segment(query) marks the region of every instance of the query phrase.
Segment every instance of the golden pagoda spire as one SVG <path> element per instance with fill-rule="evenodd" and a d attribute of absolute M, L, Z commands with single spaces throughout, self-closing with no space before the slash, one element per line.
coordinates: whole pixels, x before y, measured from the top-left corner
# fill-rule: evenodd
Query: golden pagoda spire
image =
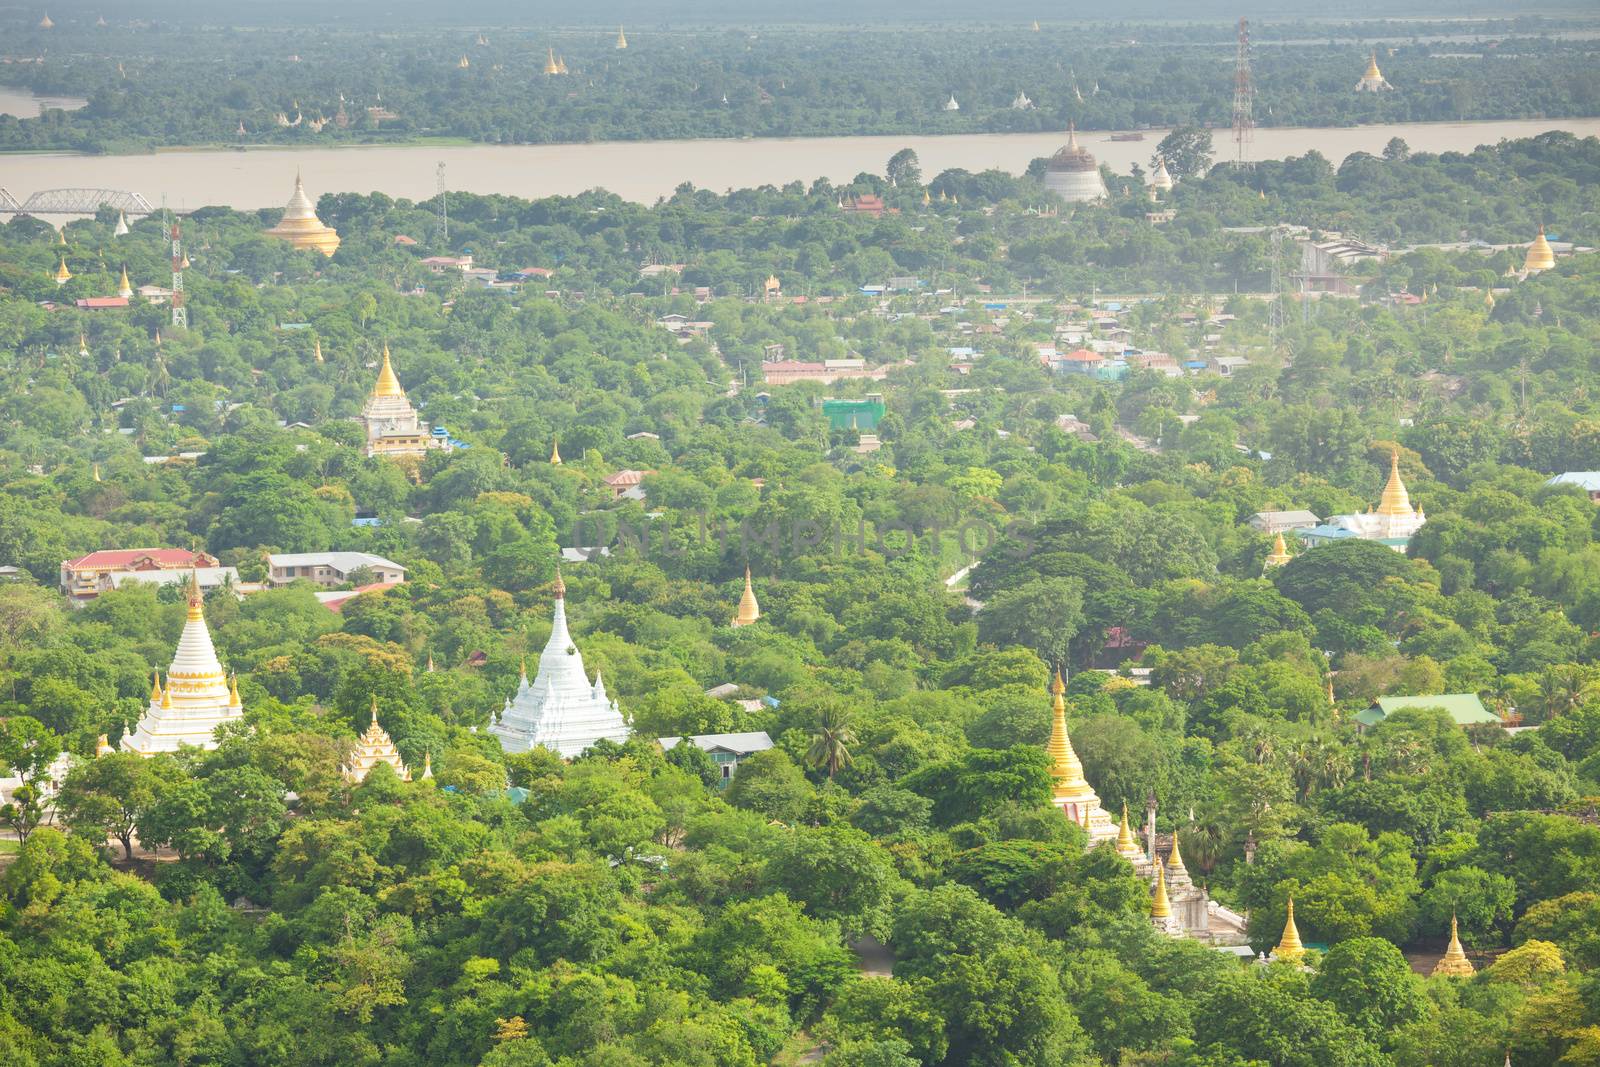
<path fill-rule="evenodd" d="M 562 464 L 562 459 L 559 453 L 559 444 L 558 439 L 553 438 L 552 445 L 552 453 L 549 461 L 550 465 L 558 466 Z"/>
<path fill-rule="evenodd" d="M 623 26 L 619 25 L 619 30 L 615 45 L 616 50 L 624 50 L 629 46 L 623 30 Z"/>
<path fill-rule="evenodd" d="M 1116 849 L 1119 854 L 1130 855 L 1140 851 L 1135 837 L 1129 824 L 1127 804 L 1124 800 L 1116 845 Z"/>
<path fill-rule="evenodd" d="M 428 673 L 433 673 L 435 670 L 434 660 L 430 652 L 427 660 L 426 671 Z"/>
<path fill-rule="evenodd" d="M 187 619 L 191 621 L 203 619 L 203 600 L 197 568 L 192 568 L 188 598 Z"/>
<path fill-rule="evenodd" d="M 1175 826 L 1173 833 L 1172 844 L 1167 863 L 1167 867 L 1175 874 L 1182 874 L 1187 876 L 1187 870 L 1180 853 L 1179 832 Z"/>
<path fill-rule="evenodd" d="M 1528 247 L 1523 267 L 1524 272 L 1537 272 L 1553 268 L 1555 264 L 1554 253 L 1546 238 L 1544 227 L 1541 223 L 1536 240 Z"/>
<path fill-rule="evenodd" d="M 238 690 L 236 673 L 230 676 L 229 683 L 229 690 L 230 704 L 235 707 L 242 707 L 242 701 Z"/>
<path fill-rule="evenodd" d="M 557 75 L 561 72 L 556 61 L 553 48 L 547 48 L 547 61 L 544 67 L 544 74 L 549 75 Z"/>
<path fill-rule="evenodd" d="M 1295 920 L 1294 903 L 1292 896 L 1288 899 L 1286 922 L 1279 942 L 1272 952 L 1272 958 L 1294 962 L 1302 958 L 1306 951 L 1301 941 Z"/>
<path fill-rule="evenodd" d="M 110 745 L 107 734 L 99 734 L 96 741 L 95 755 L 98 758 L 111 753 L 116 750 Z"/>
<path fill-rule="evenodd" d="M 1400 476 L 1397 451 L 1391 451 L 1391 466 L 1388 481 L 1382 493 L 1377 514 L 1395 516 L 1410 516 L 1414 514 L 1407 491 Z"/>
<path fill-rule="evenodd" d="M 153 703 L 161 703 L 163 691 L 160 682 L 160 673 L 157 671 L 153 673 L 153 684 L 149 700 Z"/>
<path fill-rule="evenodd" d="M 65 227 L 63 226 L 58 232 L 58 246 L 63 247 L 67 247 L 67 241 L 65 235 Z"/>
<path fill-rule="evenodd" d="M 1163 866 L 1158 862 L 1156 866 L 1156 878 L 1149 916 L 1153 919 L 1167 919 L 1171 917 L 1172 913 L 1167 891 Z"/>
<path fill-rule="evenodd" d="M 1370 52 L 1369 63 L 1364 75 L 1364 78 L 1369 81 L 1375 81 L 1382 80 L 1381 72 L 1376 61 L 1376 54 L 1375 49 Z"/>
<path fill-rule="evenodd" d="M 92 477 L 95 482 L 101 482 L 102 480 L 100 468 L 97 462 L 92 465 Z"/>
<path fill-rule="evenodd" d="M 320 342 L 320 337 L 314 340 L 314 359 L 317 364 L 321 364 L 325 363 Z"/>
<path fill-rule="evenodd" d="M 519 670 L 520 677 L 523 682 L 527 682 L 526 660 L 525 656 L 521 658 Z"/>
<path fill-rule="evenodd" d="M 377 725 L 377 721 L 378 708 L 376 695 L 374 692 L 371 696 L 370 712 L 371 714 L 371 725 Z"/>
<path fill-rule="evenodd" d="M 1432 970 L 1430 977 L 1471 977 L 1475 972 L 1475 968 L 1466 956 L 1458 935 L 1457 917 L 1453 913 L 1451 923 L 1451 936 L 1446 952 Z"/>
<path fill-rule="evenodd" d="M 470 62 L 468 58 L 464 53 L 460 57 L 457 65 L 459 69 L 468 69 L 470 66 Z"/>
<path fill-rule="evenodd" d="M 385 341 L 383 348 L 382 363 L 379 374 L 371 395 L 375 397 L 397 397 L 404 398 L 405 394 L 392 367 L 389 347 Z"/>
<path fill-rule="evenodd" d="M 1052 702 L 1052 730 L 1047 749 L 1051 762 L 1051 774 L 1054 785 L 1054 796 L 1057 801 L 1080 801 L 1094 796 L 1084 776 L 1081 763 L 1070 742 L 1066 724 L 1064 696 L 1065 684 L 1058 668 L 1051 684 Z"/>
<path fill-rule="evenodd" d="M 1495 306 L 1495 300 L 1491 290 L 1486 289 L 1485 291 L 1484 302 L 1486 309 L 1492 311 Z"/>
<path fill-rule="evenodd" d="M 931 205 L 931 197 L 927 188 L 925 186 L 922 196 L 922 202 L 925 207 Z"/>
<path fill-rule="evenodd" d="M 733 626 L 740 627 L 752 624 L 759 620 L 760 616 L 759 606 L 753 590 L 751 571 L 747 564 L 745 576 L 745 586 L 738 607 L 736 615 L 732 622 Z"/>
<path fill-rule="evenodd" d="M 172 707 L 172 694 L 171 677 L 169 673 L 168 686 L 161 692 L 160 707 L 164 710 L 170 710 Z"/>
<path fill-rule="evenodd" d="M 562 577 L 559 566 L 557 566 L 553 585 L 553 594 L 556 599 L 564 599 L 566 591 L 566 586 Z"/>
<path fill-rule="evenodd" d="M 431 752 L 425 751 L 424 766 L 420 777 L 423 781 L 433 778 L 431 763 Z"/>
<path fill-rule="evenodd" d="M 58 286 L 63 285 L 72 279 L 73 276 L 65 264 L 64 256 L 59 258 L 58 270 L 54 274 L 54 279 Z"/>
<path fill-rule="evenodd" d="M 124 264 L 121 269 L 118 287 L 117 291 L 117 295 L 125 299 L 133 297 L 133 289 Z"/>
<path fill-rule="evenodd" d="M 1288 563 L 1292 558 L 1289 553 L 1281 530 L 1276 535 L 1272 550 L 1266 558 L 1265 563 L 1267 567 L 1281 566 Z"/>

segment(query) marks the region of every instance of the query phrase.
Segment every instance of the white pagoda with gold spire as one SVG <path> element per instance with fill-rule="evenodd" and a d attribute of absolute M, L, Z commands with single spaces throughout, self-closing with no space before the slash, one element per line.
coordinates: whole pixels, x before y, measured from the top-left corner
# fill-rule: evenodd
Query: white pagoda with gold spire
<path fill-rule="evenodd" d="M 1089 834 L 1091 848 L 1103 841 L 1115 841 L 1118 837 L 1118 826 L 1101 805 L 1099 797 L 1085 779 L 1081 763 L 1071 744 L 1066 725 L 1064 696 L 1065 684 L 1058 669 L 1051 686 L 1053 719 L 1051 736 L 1046 749 L 1051 762 L 1052 802 L 1055 807 Z"/>
<path fill-rule="evenodd" d="M 598 672 L 591 685 L 580 654 L 568 630 L 565 609 L 565 586 L 558 571 L 554 587 L 555 600 L 551 634 L 541 654 L 536 674 L 531 683 L 523 669 L 518 690 L 489 728 L 507 752 L 524 752 L 540 745 L 568 759 L 578 756 L 602 738 L 621 743 L 629 738 L 629 728 L 615 700 L 609 697 Z"/>
<path fill-rule="evenodd" d="M 401 780 L 410 781 L 411 775 L 391 738 L 378 722 L 377 713 L 377 699 L 374 693 L 371 704 L 371 719 L 368 727 L 358 740 L 355 747 L 342 768 L 342 773 L 348 782 L 358 783 L 363 781 L 378 763 L 387 763 Z"/>
<path fill-rule="evenodd" d="M 1045 187 L 1069 202 L 1089 202 L 1107 199 L 1108 194 L 1095 157 L 1078 143 L 1074 124 L 1069 123 L 1069 138 L 1067 143 L 1048 160 L 1043 180 Z"/>
<path fill-rule="evenodd" d="M 293 192 L 280 221 L 273 227 L 266 231 L 268 235 L 288 241 L 294 248 L 315 250 L 330 257 L 340 245 L 340 237 L 334 229 L 326 225 L 317 217 L 314 206 L 305 192 L 300 174 L 297 172 Z"/>
<path fill-rule="evenodd" d="M 174 752 L 184 745 L 208 749 L 216 748 L 215 731 L 221 725 L 242 720 L 242 706 L 235 681 L 231 682 L 219 662 L 204 617 L 198 575 L 192 578 L 185 624 L 163 690 L 158 677 L 152 690 L 149 707 L 132 732 L 121 739 L 121 749 L 147 756 L 162 752 Z"/>
<path fill-rule="evenodd" d="M 1536 238 L 1528 247 L 1522 270 L 1524 276 L 1553 268 L 1555 264 L 1554 252 L 1546 237 L 1543 225 L 1541 225 Z"/>
<path fill-rule="evenodd" d="M 448 448 L 448 442 L 433 435 L 428 424 L 422 422 L 403 390 L 393 369 L 389 349 L 385 343 L 378 378 L 362 410 L 361 420 L 366 430 L 367 442 L 365 451 L 368 456 L 420 456 L 433 449 Z"/>
<path fill-rule="evenodd" d="M 1398 551 L 1404 551 L 1409 540 L 1426 521 L 1425 512 L 1411 505 L 1409 494 L 1400 476 L 1397 451 L 1391 453 L 1390 472 L 1376 511 L 1359 514 L 1335 515 L 1328 520 L 1329 525 L 1345 530 L 1361 539 L 1381 541 Z"/>
<path fill-rule="evenodd" d="M 1376 92 L 1390 91 L 1394 88 L 1383 76 L 1376 62 L 1376 54 L 1375 49 L 1370 55 L 1369 64 L 1354 90 L 1358 92 Z"/>

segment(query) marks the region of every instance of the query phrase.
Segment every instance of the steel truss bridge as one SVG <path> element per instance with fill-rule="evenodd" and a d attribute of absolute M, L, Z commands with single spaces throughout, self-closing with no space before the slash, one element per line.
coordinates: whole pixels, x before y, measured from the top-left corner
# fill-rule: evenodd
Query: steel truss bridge
<path fill-rule="evenodd" d="M 101 207 L 108 207 L 128 215 L 150 215 L 155 209 L 144 197 L 136 193 L 121 190 L 86 188 L 69 188 L 42 190 L 34 193 L 24 202 L 18 202 L 6 189 L 0 188 L 0 214 L 53 215 L 94 215 Z"/>

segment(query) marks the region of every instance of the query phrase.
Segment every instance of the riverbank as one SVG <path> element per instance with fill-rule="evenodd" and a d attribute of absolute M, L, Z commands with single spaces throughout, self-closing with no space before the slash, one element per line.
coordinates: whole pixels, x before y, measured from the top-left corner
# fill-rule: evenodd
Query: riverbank
<path fill-rule="evenodd" d="M 642 204 L 670 195 L 682 183 L 718 190 L 826 179 L 843 184 L 862 172 L 881 173 L 888 158 L 903 147 L 915 150 L 927 178 L 947 169 L 1023 171 L 1033 159 L 1050 155 L 1063 143 L 1062 133 L 1039 133 L 608 142 L 586 144 L 502 146 L 435 142 L 416 145 L 353 145 L 344 147 L 170 150 L 135 156 L 88 156 L 58 153 L 28 153 L 6 156 L 5 185 L 20 201 L 37 190 L 67 187 L 126 189 L 183 210 L 220 204 L 242 210 L 282 207 L 299 170 L 313 196 L 332 191 L 378 192 L 418 201 L 435 195 L 440 162 L 451 190 L 535 198 L 601 188 Z M 1402 138 L 1414 152 L 1467 152 L 1479 145 L 1559 130 L 1579 136 L 1600 136 L 1600 118 L 1451 123 L 1416 123 L 1347 127 L 1258 129 L 1249 150 L 1252 160 L 1279 159 L 1318 151 L 1336 165 L 1353 152 L 1381 153 L 1391 138 Z M 1115 172 L 1126 173 L 1134 163 L 1146 168 L 1165 130 L 1147 130 L 1142 141 L 1113 141 L 1109 130 L 1082 134 L 1080 142 Z M 1217 159 L 1229 158 L 1232 145 L 1226 130 L 1214 131 Z"/>

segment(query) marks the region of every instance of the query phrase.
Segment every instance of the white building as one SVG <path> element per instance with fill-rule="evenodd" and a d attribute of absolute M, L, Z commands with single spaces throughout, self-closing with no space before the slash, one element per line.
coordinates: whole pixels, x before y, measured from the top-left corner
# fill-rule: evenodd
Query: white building
<path fill-rule="evenodd" d="M 580 654 L 569 633 L 565 611 L 565 585 L 557 574 L 552 632 L 540 657 L 536 674 L 531 682 L 523 671 L 518 689 L 489 728 L 507 752 L 524 752 L 540 745 L 568 759 L 578 756 L 602 738 L 621 743 L 629 738 L 629 729 L 615 700 L 609 697 L 598 673 L 591 685 Z"/>
<path fill-rule="evenodd" d="M 1077 143 L 1074 127 L 1069 126 L 1069 141 L 1048 161 L 1044 178 L 1045 187 L 1069 202 L 1089 202 L 1106 199 L 1108 193 L 1099 171 L 1097 161 L 1093 155 Z"/>
<path fill-rule="evenodd" d="M 121 749 L 147 756 L 162 752 L 173 752 L 186 745 L 208 749 L 216 748 L 214 733 L 218 726 L 242 720 L 242 706 L 235 683 L 230 682 L 219 662 L 203 615 L 201 594 L 197 588 L 190 589 L 187 617 L 163 690 L 158 679 L 152 690 L 149 707 L 133 732 L 121 738 Z"/>
<path fill-rule="evenodd" d="M 350 551 L 268 554 L 270 585 L 282 585 L 298 580 L 308 580 L 320 585 L 331 587 L 343 585 L 351 580 L 350 575 L 363 568 L 371 572 L 371 583 L 392 584 L 404 581 L 406 568 L 386 558 L 369 553 Z"/>
<path fill-rule="evenodd" d="M 1390 474 L 1376 510 L 1361 514 L 1334 515 L 1328 521 L 1329 525 L 1363 539 L 1380 541 L 1399 551 L 1404 551 L 1409 539 L 1426 521 L 1423 511 L 1412 507 L 1408 493 L 1398 472 L 1398 453 L 1392 453 Z"/>

